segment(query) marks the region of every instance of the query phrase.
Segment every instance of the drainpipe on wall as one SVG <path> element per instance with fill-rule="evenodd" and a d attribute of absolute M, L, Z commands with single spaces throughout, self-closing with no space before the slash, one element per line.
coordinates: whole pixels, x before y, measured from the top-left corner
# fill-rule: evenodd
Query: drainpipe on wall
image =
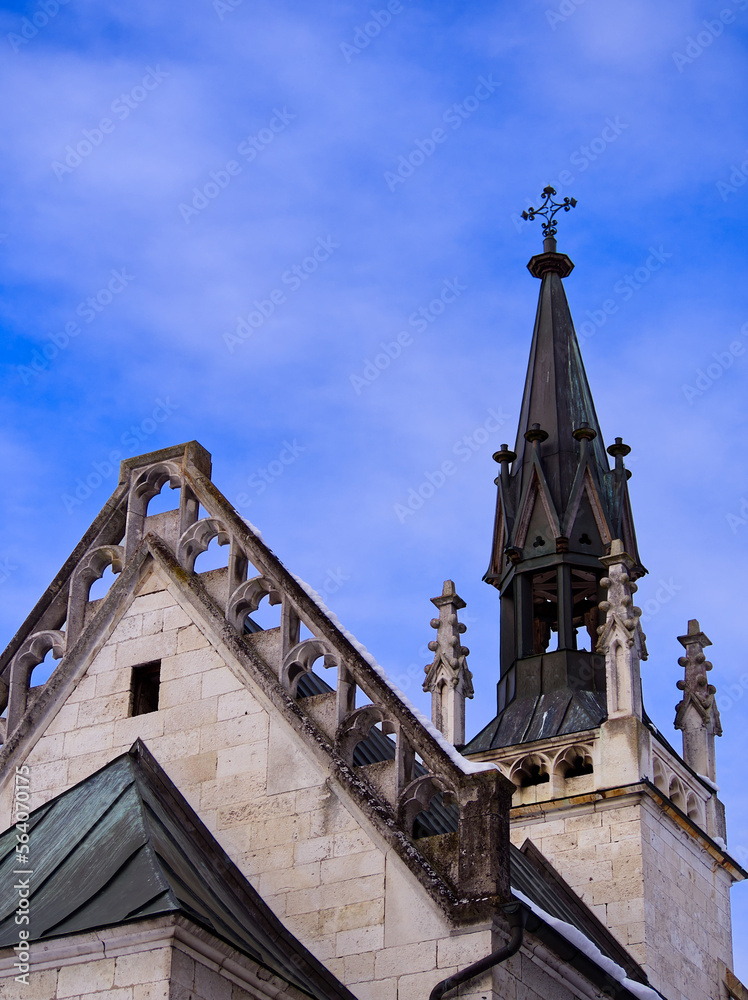
<path fill-rule="evenodd" d="M 436 985 L 431 992 L 429 1000 L 439 1000 L 452 990 L 462 984 L 501 963 L 515 954 L 522 945 L 527 914 L 524 906 L 520 902 L 514 901 L 501 907 L 508 920 L 511 931 L 510 939 L 507 945 L 449 977 Z"/>

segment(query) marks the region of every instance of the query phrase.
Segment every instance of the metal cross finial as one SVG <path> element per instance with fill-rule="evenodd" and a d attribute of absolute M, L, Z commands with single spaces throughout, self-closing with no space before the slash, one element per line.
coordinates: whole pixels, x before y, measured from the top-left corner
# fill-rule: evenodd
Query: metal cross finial
<path fill-rule="evenodd" d="M 567 212 L 577 204 L 576 198 L 565 197 L 561 203 L 553 202 L 552 197 L 558 192 L 551 186 L 547 186 L 543 191 L 544 201 L 539 208 L 530 207 L 527 211 L 523 211 L 522 219 L 532 221 L 537 216 L 545 217 L 546 221 L 542 225 L 543 237 L 548 238 L 554 238 L 557 231 L 557 224 L 555 220 L 556 213 L 562 209 Z"/>

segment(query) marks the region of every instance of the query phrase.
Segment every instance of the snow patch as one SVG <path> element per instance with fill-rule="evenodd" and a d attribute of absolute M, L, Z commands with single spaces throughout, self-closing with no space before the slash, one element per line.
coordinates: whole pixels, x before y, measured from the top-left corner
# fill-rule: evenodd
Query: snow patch
<path fill-rule="evenodd" d="M 715 793 L 719 793 L 719 786 L 714 783 L 710 778 L 702 774 L 697 774 L 698 778 L 714 791 Z"/>
<path fill-rule="evenodd" d="M 296 581 L 341 634 L 347 638 L 350 643 L 399 700 L 403 703 L 435 740 L 450 759 L 463 773 L 472 774 L 499 768 L 494 763 L 480 762 L 472 762 L 458 752 L 455 748 L 422 712 L 414 706 L 407 696 L 390 681 L 386 672 L 363 644 L 358 641 L 354 635 L 345 628 L 335 614 L 327 607 L 319 594 L 301 578 L 292 574 Z"/>
<path fill-rule="evenodd" d="M 577 928 L 566 922 L 552 916 L 517 889 L 512 888 L 513 895 L 526 905 L 532 912 L 560 934 L 583 954 L 640 1000 L 661 1000 L 661 995 L 651 988 L 628 978 L 623 968 L 602 953 L 598 947 Z"/>
<path fill-rule="evenodd" d="M 261 539 L 263 539 L 262 533 L 250 520 L 245 517 L 241 517 L 241 519 L 248 528 L 252 531 L 254 535 Z"/>

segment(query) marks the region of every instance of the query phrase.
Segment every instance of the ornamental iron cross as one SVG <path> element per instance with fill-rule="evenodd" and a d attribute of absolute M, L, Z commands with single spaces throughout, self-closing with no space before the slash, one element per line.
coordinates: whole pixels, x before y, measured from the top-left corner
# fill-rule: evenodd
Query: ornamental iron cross
<path fill-rule="evenodd" d="M 557 231 L 557 223 L 554 216 L 562 209 L 566 212 L 577 205 L 577 199 L 567 197 L 561 202 L 553 202 L 552 197 L 558 192 L 551 186 L 547 186 L 543 191 L 544 200 L 539 208 L 530 207 L 527 211 L 523 211 L 521 218 L 525 220 L 533 221 L 537 215 L 543 217 L 547 220 L 541 225 L 544 238 L 554 238 Z"/>

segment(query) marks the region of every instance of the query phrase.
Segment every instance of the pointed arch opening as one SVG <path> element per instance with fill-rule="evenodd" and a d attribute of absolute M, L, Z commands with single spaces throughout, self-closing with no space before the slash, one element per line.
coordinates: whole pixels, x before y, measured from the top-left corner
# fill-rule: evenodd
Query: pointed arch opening
<path fill-rule="evenodd" d="M 144 516 L 149 517 L 178 510 L 180 505 L 180 491 L 179 484 L 173 485 L 167 480 L 161 487 L 158 493 L 149 498 Z"/>
<path fill-rule="evenodd" d="M 206 548 L 198 553 L 194 562 L 193 571 L 196 575 L 220 569 L 227 569 L 229 564 L 230 550 L 229 541 L 218 534 L 211 538 Z"/>
<path fill-rule="evenodd" d="M 119 573 L 115 571 L 110 562 L 104 569 L 101 575 L 91 583 L 87 599 L 88 603 L 104 599 L 107 595 Z"/>

